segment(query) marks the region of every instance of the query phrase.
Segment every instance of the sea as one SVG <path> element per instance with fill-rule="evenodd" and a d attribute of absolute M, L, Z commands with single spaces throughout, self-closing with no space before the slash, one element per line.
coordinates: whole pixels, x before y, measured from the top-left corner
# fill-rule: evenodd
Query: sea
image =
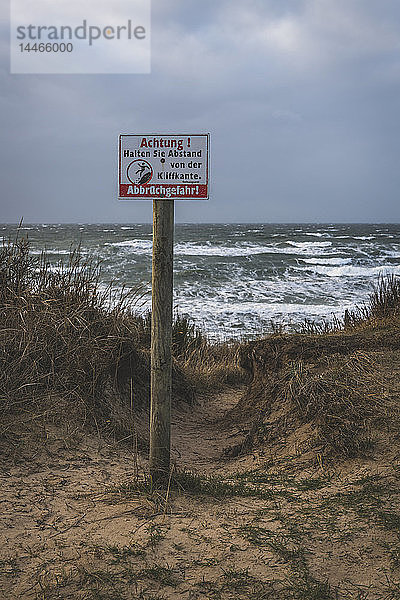
<path fill-rule="evenodd" d="M 345 310 L 364 305 L 381 275 L 400 274 L 400 224 L 222 224 L 176 224 L 174 248 L 174 312 L 187 316 L 214 340 L 247 339 L 261 335 L 283 326 L 288 331 L 297 330 L 304 321 L 319 323 L 343 316 Z M 116 288 L 141 290 L 132 296 L 132 309 L 142 315 L 151 307 L 152 224 L 49 224 L 31 225 L 23 224 L 18 235 L 28 237 L 32 254 L 38 255 L 45 249 L 52 270 L 66 262 L 71 249 L 79 247 L 83 258 L 101 262 L 101 284 L 107 286 L 111 281 Z M 3 241 L 15 238 L 16 225 L 1 225 Z"/>

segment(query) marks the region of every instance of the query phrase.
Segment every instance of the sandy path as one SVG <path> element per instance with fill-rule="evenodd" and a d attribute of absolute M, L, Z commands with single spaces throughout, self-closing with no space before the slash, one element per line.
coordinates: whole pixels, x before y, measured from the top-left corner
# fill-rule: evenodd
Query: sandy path
<path fill-rule="evenodd" d="M 243 392 L 242 388 L 230 389 L 210 397 L 205 398 L 197 405 L 178 412 L 172 416 L 171 434 L 172 438 L 172 458 L 179 467 L 205 474 L 226 468 L 222 456 L 224 448 L 237 443 L 244 438 L 245 426 L 235 423 L 230 423 L 224 420 L 225 414 L 237 404 Z"/>
<path fill-rule="evenodd" d="M 182 600 L 231 600 L 235 598 L 280 600 L 301 599 L 378 600 L 384 591 L 384 582 L 396 575 L 389 568 L 391 554 L 398 549 L 397 530 L 375 525 L 373 507 L 366 515 L 358 515 L 357 494 L 352 507 L 345 509 L 340 499 L 351 490 L 362 491 L 362 486 L 344 477 L 323 481 L 327 474 L 295 469 L 287 480 L 270 485 L 268 481 L 256 485 L 267 497 L 240 495 L 224 498 L 186 493 L 172 494 L 167 503 L 163 497 L 146 493 L 123 494 L 123 484 L 134 481 L 135 471 L 133 452 L 116 451 L 94 437 L 87 437 L 78 448 L 67 450 L 59 440 L 50 441 L 42 455 L 29 462 L 9 466 L 1 471 L 0 529 L 0 600 Z M 261 456 L 251 455 L 227 461 L 221 455 L 224 448 L 238 443 L 244 437 L 246 425 L 231 422 L 223 416 L 239 401 L 242 389 L 231 389 L 172 414 L 172 457 L 177 466 L 203 474 L 232 478 L 235 472 L 256 468 L 264 476 L 268 469 Z M 375 485 L 382 509 L 400 512 L 398 482 L 382 478 L 366 482 L 365 497 L 368 502 L 368 486 Z M 311 489 L 298 487 L 298 479 L 305 481 L 310 476 Z M 356 469 L 353 480 L 370 474 Z M 139 468 L 146 469 L 146 460 L 139 459 Z M 327 579 L 333 587 L 330 593 L 324 586 Z M 374 465 L 374 477 L 379 475 L 378 465 Z M 335 597 L 335 585 L 342 591 Z"/>
<path fill-rule="evenodd" d="M 126 523 L 133 521 L 138 529 L 140 535 L 144 519 L 158 511 L 145 501 L 131 502 L 124 507 L 104 504 L 102 500 L 107 487 L 134 480 L 135 466 L 133 452 L 114 450 L 93 436 L 88 436 L 78 448 L 66 449 L 60 440 L 50 440 L 40 455 L 19 464 L 9 464 L 0 471 L 1 496 L 0 505 L 0 599 L 42 597 L 36 595 L 52 581 L 53 571 L 59 579 L 65 565 L 74 564 L 82 554 L 81 548 L 101 546 L 107 541 L 108 545 L 129 543 L 131 538 L 126 536 Z M 241 390 L 228 390 L 191 407 L 186 407 L 173 415 L 172 434 L 172 459 L 179 467 L 202 473 L 210 473 L 224 468 L 224 462 L 220 461 L 222 451 L 230 442 L 230 436 L 240 436 L 237 425 L 232 431 L 222 419 L 226 412 L 239 400 Z M 146 458 L 139 457 L 139 469 L 146 469 Z M 43 593 L 43 598 L 52 597 Z"/>

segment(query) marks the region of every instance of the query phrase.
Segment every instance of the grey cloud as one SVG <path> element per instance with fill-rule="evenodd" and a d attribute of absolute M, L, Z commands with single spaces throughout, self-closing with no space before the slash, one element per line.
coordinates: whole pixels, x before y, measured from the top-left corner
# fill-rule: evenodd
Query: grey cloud
<path fill-rule="evenodd" d="M 9 76 L 5 30 L 2 37 L 1 127 L 2 221 L 16 221 L 23 215 L 26 221 L 140 221 L 152 219 L 150 202 L 120 204 L 116 199 L 116 145 L 119 132 L 174 131 L 198 132 L 210 131 L 212 148 L 212 198 L 207 202 L 177 202 L 177 219 L 187 221 L 399 221 L 400 211 L 397 199 L 400 179 L 396 158 L 400 153 L 399 119 L 400 55 L 400 7 L 397 2 L 368 0 L 236 1 L 153 0 L 153 66 L 152 75 L 110 76 Z"/>

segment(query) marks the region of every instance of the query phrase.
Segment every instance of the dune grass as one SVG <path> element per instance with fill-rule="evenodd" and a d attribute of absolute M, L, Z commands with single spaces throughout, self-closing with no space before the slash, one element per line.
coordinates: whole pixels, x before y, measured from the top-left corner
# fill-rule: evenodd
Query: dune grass
<path fill-rule="evenodd" d="M 67 425 L 70 431 L 82 431 L 88 428 L 114 440 L 131 442 L 134 429 L 138 447 L 146 447 L 146 425 L 135 429 L 135 418 L 149 409 L 151 314 L 139 315 L 135 313 L 135 300 L 141 292 L 140 288 L 116 292 L 112 285 L 105 288 L 100 285 L 101 265 L 93 261 L 83 261 L 78 249 L 72 250 L 66 262 L 52 268 L 45 253 L 39 256 L 31 255 L 27 239 L 18 239 L 4 243 L 0 251 L 0 409 L 3 415 L 0 438 L 17 448 L 22 436 L 39 427 L 47 436 L 47 425 Z M 212 343 L 188 316 L 176 314 L 173 325 L 173 402 L 194 402 L 197 395 L 220 390 L 227 386 L 248 383 L 240 408 L 244 414 L 253 414 L 253 428 L 239 451 L 249 450 L 256 441 L 263 443 L 307 423 L 315 428 L 315 439 L 327 455 L 352 456 L 368 451 L 372 444 L 371 430 L 385 403 L 384 385 L 380 379 L 371 353 L 384 347 L 400 348 L 399 318 L 400 282 L 394 275 L 380 278 L 367 303 L 328 326 L 315 326 L 306 322 L 302 333 L 285 334 L 277 327 L 272 334 L 251 342 Z"/>
<path fill-rule="evenodd" d="M 248 389 L 232 416 L 252 414 L 252 425 L 250 433 L 241 445 L 230 450 L 233 454 L 249 451 L 257 445 L 264 445 L 286 440 L 290 434 L 303 428 L 303 434 L 307 439 L 299 439 L 304 449 L 318 448 L 319 461 L 324 457 L 342 458 L 368 455 L 374 444 L 374 430 L 384 423 L 397 422 L 398 411 L 389 400 L 389 393 L 379 365 L 383 355 L 387 356 L 400 348 L 400 280 L 392 274 L 379 279 L 365 305 L 345 312 L 344 317 L 322 325 L 306 322 L 299 333 L 286 334 L 281 331 L 243 345 L 239 348 L 239 362 L 250 378 Z"/>
<path fill-rule="evenodd" d="M 101 284 L 101 265 L 92 260 L 83 260 L 78 249 L 72 249 L 67 261 L 53 268 L 44 252 L 39 256 L 31 254 L 28 239 L 18 239 L 4 243 L 0 250 L 0 407 L 3 419 L 0 428 L 0 439 L 17 451 L 22 441 L 33 429 L 45 438 L 51 425 L 62 425 L 70 431 L 92 430 L 114 440 L 132 441 L 135 414 L 147 412 L 149 407 L 151 315 L 138 315 L 135 311 L 135 301 L 141 293 L 141 288 L 116 291 L 112 284 L 105 288 Z M 196 394 L 241 380 L 243 374 L 237 365 L 236 348 L 229 344 L 212 345 L 187 317 L 176 314 L 173 325 L 173 397 L 175 402 L 194 402 Z M 139 446 L 146 446 L 146 425 L 139 434 Z"/>

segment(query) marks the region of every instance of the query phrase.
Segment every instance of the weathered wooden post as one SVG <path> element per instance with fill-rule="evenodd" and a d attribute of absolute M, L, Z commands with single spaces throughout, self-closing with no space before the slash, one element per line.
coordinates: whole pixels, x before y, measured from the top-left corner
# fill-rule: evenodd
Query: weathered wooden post
<path fill-rule="evenodd" d="M 172 379 L 172 358 L 171 354 L 172 340 L 173 267 L 174 204 L 174 200 L 153 200 L 153 246 L 152 269 L 152 307 L 151 360 L 151 396 L 150 419 L 150 441 L 149 468 L 153 483 L 168 478 L 170 466 L 170 422 Z"/>
<path fill-rule="evenodd" d="M 149 471 L 154 482 L 167 481 L 170 470 L 170 424 L 172 377 L 172 322 L 173 276 L 174 199 L 205 199 L 209 197 L 209 134 L 172 135 L 168 134 L 121 134 L 119 140 L 119 184 L 118 197 L 122 200 L 153 199 L 153 229 L 151 371 L 150 436 Z"/>

